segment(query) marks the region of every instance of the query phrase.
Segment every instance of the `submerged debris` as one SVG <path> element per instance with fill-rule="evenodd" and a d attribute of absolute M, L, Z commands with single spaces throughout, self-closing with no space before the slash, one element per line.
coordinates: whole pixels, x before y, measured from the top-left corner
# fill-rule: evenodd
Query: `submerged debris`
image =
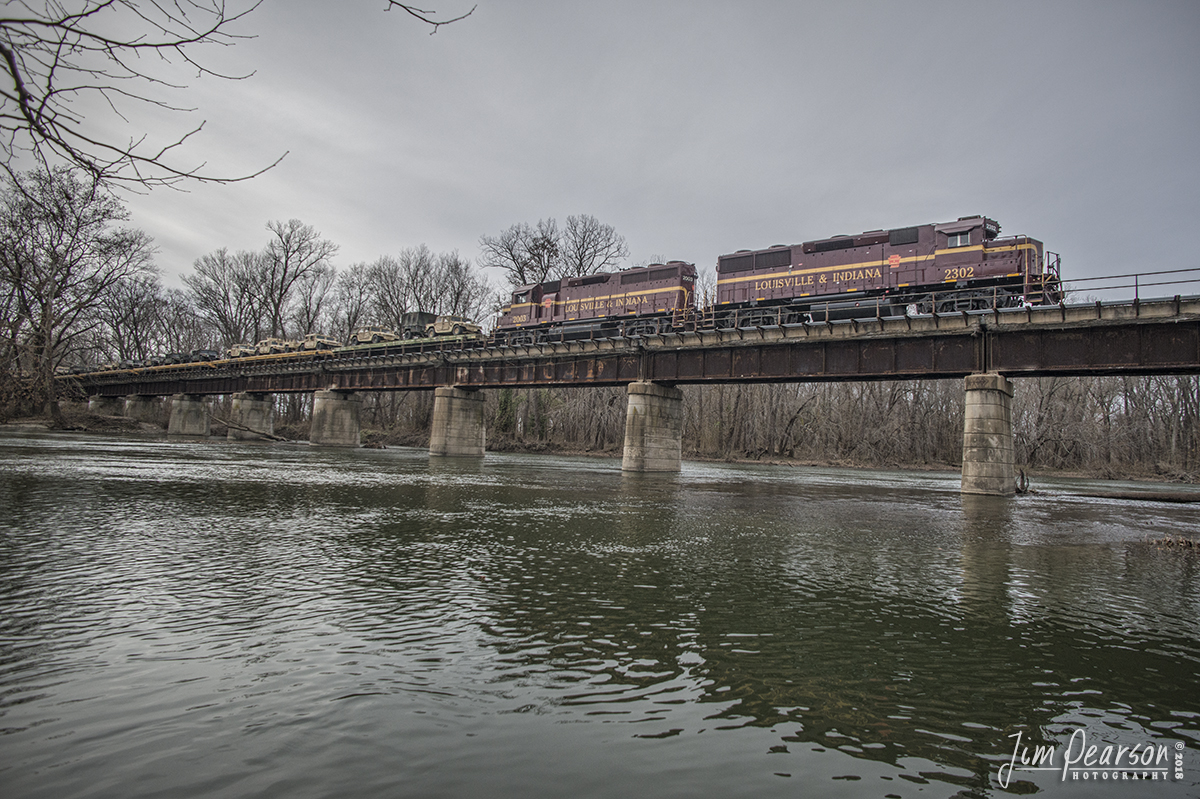
<path fill-rule="evenodd" d="M 1174 548 L 1188 550 L 1200 550 L 1200 543 L 1193 539 L 1185 536 L 1168 536 L 1149 541 L 1148 543 L 1159 548 Z"/>

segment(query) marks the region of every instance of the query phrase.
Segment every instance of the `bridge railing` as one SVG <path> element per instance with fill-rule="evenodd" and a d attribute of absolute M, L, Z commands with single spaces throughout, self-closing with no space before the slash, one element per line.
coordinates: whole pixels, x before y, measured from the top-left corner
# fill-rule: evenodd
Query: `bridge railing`
<path fill-rule="evenodd" d="M 1063 282 L 1064 289 L 1067 293 L 1067 302 L 1117 301 L 1140 301 L 1178 296 L 1200 296 L 1200 268 L 1189 269 L 1167 270 L 1072 279 Z"/>

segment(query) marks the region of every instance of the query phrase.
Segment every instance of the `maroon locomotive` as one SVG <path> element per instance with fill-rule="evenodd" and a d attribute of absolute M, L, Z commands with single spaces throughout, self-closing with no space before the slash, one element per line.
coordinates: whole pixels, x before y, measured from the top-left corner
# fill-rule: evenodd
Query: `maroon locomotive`
<path fill-rule="evenodd" d="M 1023 236 L 999 237 L 1000 224 L 986 217 L 974 216 L 947 223 L 875 231 L 719 256 L 715 300 L 712 305 L 695 312 L 695 266 L 677 261 L 613 273 L 602 273 L 519 287 L 513 294 L 511 304 L 503 308 L 493 337 L 497 344 L 521 344 L 586 337 L 641 335 L 682 328 L 711 327 L 725 328 L 802 323 L 864 317 L 883 317 L 980 310 L 1059 302 L 1062 298 L 1058 256 L 1044 251 L 1042 242 Z"/>
<path fill-rule="evenodd" d="M 720 256 L 717 266 L 717 294 L 713 313 L 720 327 L 872 316 L 884 316 L 1008 307 L 1059 301 L 1061 297 L 1057 255 L 1044 253 L 1042 242 L 1023 236 L 999 238 L 1000 224 L 979 215 L 945 223 L 870 232 Z"/>
<path fill-rule="evenodd" d="M 503 308 L 493 335 L 498 344 L 526 344 L 549 340 L 641 335 L 669 330 L 694 312 L 696 274 L 694 265 L 672 260 L 667 264 L 655 264 L 614 273 L 600 273 L 524 286 L 514 290 L 511 303 Z"/>

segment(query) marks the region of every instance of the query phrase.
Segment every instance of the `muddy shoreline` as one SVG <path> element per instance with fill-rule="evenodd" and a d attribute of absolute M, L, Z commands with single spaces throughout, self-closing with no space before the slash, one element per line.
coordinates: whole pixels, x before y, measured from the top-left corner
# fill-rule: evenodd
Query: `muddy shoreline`
<path fill-rule="evenodd" d="M 47 416 L 10 419 L 0 425 L 0 429 L 34 432 L 78 432 L 101 434 L 165 435 L 164 426 L 119 416 L 109 416 L 65 408 L 61 424 Z M 852 462 L 836 459 L 824 460 L 804 459 L 732 457 L 718 458 L 684 450 L 683 457 L 688 460 L 711 463 L 749 464 L 799 468 L 835 468 L 861 470 L 883 469 L 920 472 L 953 472 L 961 469 L 961 464 L 947 463 Z M 1179 473 L 1134 473 L 1113 475 L 1110 469 L 1074 470 L 1024 469 L 1025 475 L 1032 480 L 1039 478 L 1066 478 L 1189 485 L 1200 484 L 1200 475 Z M 488 442 L 487 451 L 498 452 L 618 459 L 623 455 L 619 447 L 595 450 L 560 445 L 550 442 L 524 442 L 505 437 Z M 1179 503 L 1200 503 L 1200 492 L 1108 491 L 1088 491 L 1077 494 L 1093 498 L 1143 500 Z M 428 436 L 363 429 L 363 446 L 367 448 L 408 447 L 428 447 Z M 227 433 L 227 427 L 214 421 L 211 437 L 221 438 Z M 276 431 L 285 436 L 300 434 L 306 431 L 283 428 Z M 291 443 L 307 443 L 303 438 L 295 438 Z"/>

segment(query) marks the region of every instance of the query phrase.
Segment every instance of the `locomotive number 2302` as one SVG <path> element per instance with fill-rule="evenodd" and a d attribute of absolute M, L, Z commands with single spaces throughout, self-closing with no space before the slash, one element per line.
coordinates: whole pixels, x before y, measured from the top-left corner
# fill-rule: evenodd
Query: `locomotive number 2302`
<path fill-rule="evenodd" d="M 963 267 L 954 267 L 946 269 L 944 280 L 948 281 L 974 278 L 974 266 L 965 266 Z"/>

